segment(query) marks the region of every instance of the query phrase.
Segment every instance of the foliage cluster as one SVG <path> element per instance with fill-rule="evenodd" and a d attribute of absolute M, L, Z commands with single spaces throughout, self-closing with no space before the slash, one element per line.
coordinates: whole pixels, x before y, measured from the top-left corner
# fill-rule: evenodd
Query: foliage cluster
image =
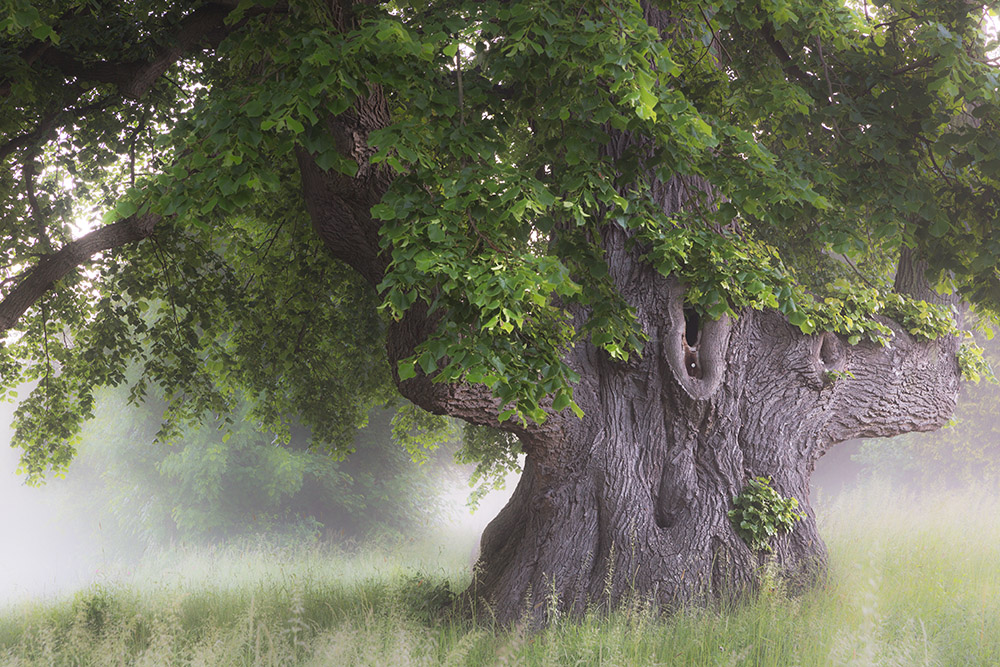
<path fill-rule="evenodd" d="M 795 522 L 803 519 L 804 515 L 797 511 L 798 501 L 795 497 L 784 498 L 771 486 L 769 477 L 756 477 L 750 479 L 738 495 L 733 498 L 734 509 L 728 512 L 729 519 L 737 533 L 753 551 L 772 551 L 769 541 L 780 532 L 791 532 Z"/>
<path fill-rule="evenodd" d="M 102 253 L 27 310 L 0 356 L 3 386 L 39 382 L 18 415 L 18 436 L 30 477 L 67 466 L 81 422 L 94 413 L 93 387 L 126 383 L 130 363 L 144 368 L 130 389 L 137 400 L 156 387 L 169 401 L 167 436 L 187 422 L 228 412 L 242 395 L 249 398 L 252 418 L 287 441 L 293 414 L 320 443 L 341 454 L 372 403 L 384 401 L 393 378 L 435 373 L 437 382 L 483 382 L 502 402 L 500 418 L 544 420 L 543 398 L 579 414 L 565 351 L 586 340 L 619 361 L 641 353 L 645 335 L 612 279 L 615 268 L 601 241 L 621 229 L 655 268 L 690 284 L 689 302 L 711 317 L 775 307 L 804 332 L 836 331 L 853 343 L 891 338 L 884 315 L 918 336 L 955 334 L 952 312 L 895 294 L 886 278 L 903 246 L 926 258 L 935 287 L 953 288 L 986 316 L 1000 308 L 1000 248 L 992 223 L 1000 200 L 1000 89 L 980 6 L 912 0 L 887 3 L 686 1 L 672 4 L 657 31 L 640 2 L 478 1 L 365 4 L 343 22 L 317 0 L 243 1 L 217 29 L 226 38 L 177 58 L 137 99 L 118 87 L 98 64 L 146 63 L 162 52 L 188 18 L 214 4 L 136 0 L 112 11 L 101 3 L 8 1 L 0 22 L 5 103 L 0 116 L 5 161 L 18 166 L 0 175 L 0 248 L 5 258 L 3 279 L 17 283 L 37 255 L 71 242 L 81 219 L 128 222 L 147 214 L 162 215 L 151 241 Z M 387 268 L 375 267 L 377 291 L 328 256 L 309 226 L 297 162 L 306 154 L 331 178 L 384 178 L 392 184 L 371 208 Z M 383 368 L 385 317 L 400 319 L 415 305 L 435 314 L 437 327 L 395 370 Z M 389 117 L 363 137 L 365 164 L 354 163 L 329 128 L 332 119 L 349 119 L 373 100 L 384 100 Z M 667 216 L 662 205 L 665 183 L 688 183 L 681 211 Z M 983 373 L 971 347 L 962 366 L 969 378 Z M 626 137 L 631 148 L 613 158 L 606 148 Z"/>

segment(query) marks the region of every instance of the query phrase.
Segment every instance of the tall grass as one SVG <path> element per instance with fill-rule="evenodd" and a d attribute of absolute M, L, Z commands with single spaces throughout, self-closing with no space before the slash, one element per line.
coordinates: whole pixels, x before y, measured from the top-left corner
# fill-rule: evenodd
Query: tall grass
<path fill-rule="evenodd" d="M 130 577 L 99 582 L 67 599 L 15 606 L 0 615 L 0 662 L 12 665 L 598 665 L 1000 665 L 1000 500 L 976 490 L 916 497 L 876 483 L 832 499 L 820 517 L 831 555 L 830 577 L 824 585 L 792 598 L 776 583 L 765 587 L 757 599 L 723 609 L 693 609 L 665 617 L 639 600 L 610 615 L 591 614 L 576 621 L 562 621 L 537 634 L 478 625 L 439 611 L 449 592 L 461 590 L 468 581 L 468 545 L 401 544 L 390 550 L 349 553 L 330 547 L 294 550 L 265 547 L 193 551 L 177 550 L 149 559 Z"/>

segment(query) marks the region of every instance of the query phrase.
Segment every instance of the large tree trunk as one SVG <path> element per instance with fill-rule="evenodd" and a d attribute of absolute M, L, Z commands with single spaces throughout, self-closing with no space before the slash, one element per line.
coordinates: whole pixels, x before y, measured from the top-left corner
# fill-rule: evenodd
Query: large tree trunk
<path fill-rule="evenodd" d="M 644 264 L 616 225 L 608 225 L 602 242 L 612 277 L 650 339 L 641 357 L 618 363 L 588 343 L 577 344 L 568 361 L 582 377 L 574 397 L 586 415 L 580 420 L 567 411 L 554 414 L 543 424 L 496 424 L 499 404 L 483 386 L 434 384 L 424 375 L 399 384 L 402 394 L 427 410 L 515 431 L 528 457 L 524 474 L 508 505 L 484 532 L 476 577 L 466 597 L 479 615 L 506 623 L 525 618 L 538 623 L 597 604 L 613 606 L 632 594 L 666 607 L 752 588 L 768 556 L 794 581 L 805 581 L 823 569 L 826 556 L 809 502 L 809 480 L 816 461 L 834 444 L 854 437 L 874 437 L 937 428 L 949 418 L 957 396 L 959 372 L 954 339 L 918 342 L 895 323 L 885 321 L 897 334 L 889 348 L 866 342 L 852 346 L 832 333 L 804 336 L 776 311 L 744 311 L 736 320 L 700 321 L 684 308 L 684 286 Z M 362 168 L 354 179 L 321 171 L 305 151 L 298 152 L 305 198 L 316 229 L 332 252 L 377 285 L 386 264 L 368 208 L 384 194 L 392 175 L 368 164 L 367 133 L 389 119 L 385 103 L 378 91 L 329 123 L 332 133 Z M 789 533 L 775 538 L 771 556 L 752 552 L 732 528 L 727 513 L 749 477 L 767 476 L 780 494 L 797 498 L 807 516 Z M 434 326 L 419 303 L 389 330 L 389 363 L 408 357 Z M 707 191 L 703 183 L 677 178 L 657 185 L 654 193 L 666 213 L 682 210 L 692 191 Z M 919 265 L 904 252 L 896 289 L 923 297 L 929 294 Z M 607 153 L 622 156 L 635 139 L 613 131 Z M 647 12 L 650 23 L 663 29 L 668 20 L 660 12 Z"/>
<path fill-rule="evenodd" d="M 897 334 L 888 348 L 867 341 L 853 347 L 831 332 L 806 337 L 776 311 L 743 311 L 736 320 L 702 321 L 684 307 L 684 286 L 643 263 L 616 226 L 608 225 L 603 245 L 612 276 L 649 338 L 642 355 L 620 363 L 588 343 L 577 344 L 568 361 L 581 377 L 574 396 L 586 415 L 581 421 L 567 411 L 553 415 L 543 424 L 497 424 L 499 405 L 484 386 L 435 384 L 423 375 L 399 384 L 403 395 L 428 410 L 516 432 L 528 457 L 524 474 L 508 505 L 484 532 L 476 578 L 466 597 L 479 615 L 506 623 L 525 618 L 543 624 L 555 614 L 579 612 L 594 604 L 613 606 L 632 594 L 668 607 L 710 596 L 734 594 L 753 587 L 766 557 L 772 558 L 784 575 L 799 583 L 824 570 L 826 555 L 809 502 L 809 482 L 816 460 L 836 443 L 855 437 L 879 437 L 937 428 L 949 418 L 957 398 L 959 372 L 955 340 L 917 341 L 893 321 L 884 321 Z M 300 153 L 305 193 L 315 225 L 332 250 L 376 283 L 384 265 L 369 234 L 350 245 L 341 241 L 359 229 L 378 229 L 361 210 L 330 202 L 360 200 L 343 178 L 322 174 L 306 154 Z M 764 475 L 783 496 L 797 497 L 807 517 L 790 532 L 775 539 L 771 555 L 752 552 L 735 532 L 726 514 L 749 478 Z M 434 326 L 419 303 L 389 329 L 389 363 L 408 357 Z M 904 252 L 896 288 L 923 298 L 931 295 L 918 262 Z M 665 211 L 681 209 L 694 183 L 677 179 L 658 188 Z M 365 205 L 388 184 L 374 171 L 349 185 L 368 185 Z"/>
<path fill-rule="evenodd" d="M 684 318 L 682 286 L 645 274 L 638 283 L 646 287 L 640 317 L 651 339 L 642 358 L 627 364 L 615 362 L 588 344 L 574 350 L 573 365 L 583 378 L 575 396 L 587 414 L 582 421 L 564 421 L 559 443 L 526 437 L 527 465 L 513 498 L 483 534 L 476 579 L 470 593 L 483 614 L 507 622 L 526 617 L 537 623 L 551 620 L 552 614 L 579 612 L 592 604 L 613 605 L 632 595 L 666 607 L 752 588 L 766 558 L 772 558 L 784 575 L 800 583 L 823 571 L 826 555 L 809 502 L 809 481 L 816 461 L 831 445 L 853 437 L 880 436 L 939 427 L 953 410 L 958 372 L 952 340 L 918 343 L 900 329 L 890 349 L 867 343 L 849 347 L 835 335 L 804 336 L 776 312 L 745 312 L 735 321 L 704 322 L 685 366 L 684 332 L 693 337 L 697 324 Z M 751 552 L 727 519 L 734 497 L 752 476 L 770 476 L 781 495 L 798 498 L 807 517 L 773 542 L 773 555 Z M 855 376 L 834 380 L 826 372 L 849 371 Z"/>
<path fill-rule="evenodd" d="M 643 263 L 616 226 L 609 225 L 603 244 L 614 281 L 634 311 L 649 340 L 641 356 L 619 363 L 587 342 L 571 351 L 570 364 L 582 376 L 574 397 L 586 415 L 581 421 L 567 411 L 553 415 L 542 425 L 497 424 L 498 403 L 483 386 L 434 384 L 423 375 L 400 384 L 401 393 L 427 410 L 517 432 L 527 456 L 525 472 L 510 502 L 483 534 L 480 560 L 467 599 L 477 614 L 505 623 L 523 619 L 542 624 L 557 614 L 580 612 L 593 604 L 613 606 L 632 594 L 666 607 L 753 588 L 766 558 L 772 558 L 785 576 L 800 583 L 823 571 L 826 555 L 809 502 L 809 481 L 816 461 L 834 444 L 855 437 L 879 437 L 937 428 L 949 418 L 957 398 L 959 373 L 955 340 L 917 341 L 893 321 L 884 321 L 897 334 L 888 348 L 867 341 L 853 347 L 831 332 L 806 337 L 776 311 L 743 311 L 736 320 L 702 321 L 684 307 L 684 286 Z M 358 236 L 356 229 L 378 229 L 362 209 L 383 192 L 388 180 L 373 171 L 354 181 L 321 173 L 306 153 L 299 153 L 305 193 L 315 225 L 334 253 L 358 268 L 375 284 L 385 264 L 369 234 Z M 807 517 L 774 541 L 772 554 L 753 553 L 735 532 L 726 514 L 749 477 L 769 476 L 776 491 L 798 499 Z M 434 326 L 418 303 L 389 330 L 389 363 L 408 357 Z M 896 288 L 923 298 L 931 296 L 918 261 L 903 253 Z M 665 211 L 681 209 L 693 183 L 677 179 L 658 188 Z M 364 205 L 351 210 L 337 201 L 362 201 L 352 188 L 365 189 Z"/>

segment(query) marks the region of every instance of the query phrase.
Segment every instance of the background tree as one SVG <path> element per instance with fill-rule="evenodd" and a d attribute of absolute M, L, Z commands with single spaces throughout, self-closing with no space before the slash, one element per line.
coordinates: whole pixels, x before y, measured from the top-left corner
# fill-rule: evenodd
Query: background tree
<path fill-rule="evenodd" d="M 308 434 L 297 428 L 286 447 L 275 446 L 272 435 L 258 431 L 253 421 L 245 419 L 246 405 L 238 406 L 231 430 L 215 422 L 184 429 L 174 443 L 155 443 L 155 436 L 161 425 L 162 402 L 151 400 L 140 408 L 128 407 L 125 389 L 100 391 L 94 420 L 85 425 L 64 490 L 87 517 L 102 517 L 102 531 L 119 537 L 111 542 L 121 548 L 131 547 L 136 553 L 173 543 L 202 544 L 225 540 L 256 539 L 308 541 L 326 538 L 341 544 L 413 534 L 432 525 L 444 510 L 443 481 L 458 478 L 458 470 L 447 461 L 456 448 L 450 445 L 434 455 L 434 465 L 414 465 L 409 453 L 392 437 L 393 409 L 372 409 L 367 426 L 357 431 L 352 443 L 358 452 L 344 461 L 308 448 Z"/>
<path fill-rule="evenodd" d="M 0 306 L 0 325 L 17 333 L 3 360 L 4 381 L 39 380 L 17 423 L 29 475 L 66 464 L 77 424 L 92 411 L 94 386 L 121 383 L 132 360 L 144 369 L 132 395 L 158 384 L 171 404 L 168 426 L 226 410 L 239 392 L 253 398 L 252 418 L 281 434 L 295 416 L 319 443 L 342 451 L 352 416 L 388 385 L 373 331 L 380 306 L 392 381 L 415 405 L 505 433 L 480 449 L 488 466 L 523 449 L 527 465 L 514 497 L 483 535 L 480 573 L 472 589 L 501 621 L 616 602 L 632 591 L 665 605 L 751 586 L 765 554 L 749 549 L 727 516 L 748 477 L 769 477 L 778 494 L 802 500 L 806 519 L 771 541 L 772 556 L 789 577 L 813 572 L 825 556 L 807 500 L 813 462 L 838 441 L 938 428 L 953 411 L 960 373 L 980 373 L 983 358 L 958 340 L 953 291 L 981 313 L 996 312 L 1000 296 L 994 223 L 1000 106 L 981 5 L 923 0 L 856 7 L 833 2 L 434 2 L 370 4 L 333 0 L 118 4 L 20 1 L 5 20 L 0 157 L 15 167 L 1 177 L 8 289 Z M 107 213 L 91 232 L 73 231 L 90 210 Z M 535 604 L 545 590 L 559 605 Z"/>

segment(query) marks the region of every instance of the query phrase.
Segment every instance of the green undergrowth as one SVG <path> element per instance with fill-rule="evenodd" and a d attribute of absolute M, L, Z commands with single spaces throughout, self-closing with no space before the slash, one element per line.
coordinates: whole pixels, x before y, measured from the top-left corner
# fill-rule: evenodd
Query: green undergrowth
<path fill-rule="evenodd" d="M 332 547 L 175 550 L 148 559 L 128 577 L 107 579 L 63 599 L 17 605 L 0 613 L 0 663 L 9 665 L 663 665 L 976 665 L 1000 663 L 1000 503 L 982 490 L 912 496 L 883 484 L 874 483 L 820 503 L 820 519 L 831 555 L 829 580 L 803 595 L 791 596 L 777 583 L 765 585 L 757 599 L 723 608 L 690 609 L 665 618 L 639 599 L 610 615 L 593 613 L 578 620 L 561 620 L 538 634 L 515 628 L 499 630 L 464 620 L 448 612 L 450 596 L 468 583 L 469 542 L 442 541 L 435 544 L 400 543 L 389 549 L 347 552 Z"/>

